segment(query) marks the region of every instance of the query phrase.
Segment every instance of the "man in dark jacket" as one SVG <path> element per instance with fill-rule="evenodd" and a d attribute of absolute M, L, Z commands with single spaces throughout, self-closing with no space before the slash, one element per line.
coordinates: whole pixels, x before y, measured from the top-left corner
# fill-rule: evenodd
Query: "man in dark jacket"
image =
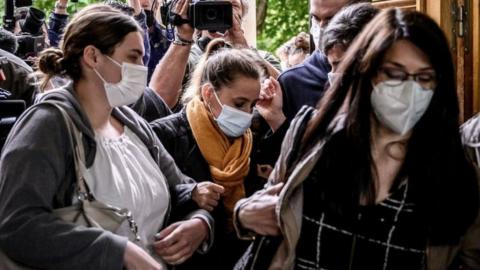
<path fill-rule="evenodd" d="M 324 52 L 318 48 L 307 58 L 304 63 L 286 71 L 280 75 L 279 80 L 282 87 L 284 98 L 284 105 L 283 109 L 288 122 L 290 122 L 303 105 L 315 106 L 323 95 L 328 78 L 327 75 L 331 68 L 326 56 Z M 367 0 L 344 0 L 340 1 L 324 0 L 311 0 L 311 12 L 316 21 L 320 22 L 323 28 L 326 28 L 330 19 L 344 7 L 359 2 L 371 2 Z M 322 40 L 315 43 L 321 44 Z M 318 37 L 322 39 L 323 34 Z"/>

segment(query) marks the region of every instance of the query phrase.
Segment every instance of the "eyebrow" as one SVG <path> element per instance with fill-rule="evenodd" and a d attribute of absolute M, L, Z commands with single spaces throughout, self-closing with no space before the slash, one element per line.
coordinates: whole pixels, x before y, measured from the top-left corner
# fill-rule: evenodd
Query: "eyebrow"
<path fill-rule="evenodd" d="M 393 61 L 387 60 L 386 63 L 391 64 L 397 67 L 401 68 L 405 68 L 405 66 L 399 63 Z M 434 68 L 430 66 L 422 68 L 420 68 L 419 71 L 434 70 Z"/>
<path fill-rule="evenodd" d="M 236 101 L 242 101 L 247 102 L 250 100 L 248 98 L 242 97 L 237 97 L 233 99 Z"/>
<path fill-rule="evenodd" d="M 251 101 L 247 98 L 243 97 L 237 97 L 233 99 L 237 102 L 247 102 Z M 257 98 L 252 101 L 254 103 L 255 103 L 260 99 Z"/>
<path fill-rule="evenodd" d="M 143 50 L 136 49 L 132 49 L 129 51 L 137 54 L 141 56 L 143 56 L 144 55 L 142 51 Z"/>

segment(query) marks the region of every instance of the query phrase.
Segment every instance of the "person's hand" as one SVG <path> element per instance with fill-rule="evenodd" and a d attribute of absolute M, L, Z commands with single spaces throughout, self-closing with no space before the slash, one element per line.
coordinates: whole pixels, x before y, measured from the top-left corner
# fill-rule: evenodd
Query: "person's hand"
<path fill-rule="evenodd" d="M 55 5 L 54 13 L 57 14 L 63 14 L 63 15 L 67 14 L 67 8 L 66 8 L 68 5 L 68 0 L 57 0 L 58 4 L 61 6 L 66 7 L 64 8 L 57 8 L 57 5 Z"/>
<path fill-rule="evenodd" d="M 164 270 L 159 263 L 158 263 L 146 252 L 141 248 L 133 243 L 129 241 L 126 247 L 123 260 L 124 266 L 127 270 L 144 270 L 142 269 L 149 270 Z"/>
<path fill-rule="evenodd" d="M 283 186 L 283 182 L 270 187 L 258 194 L 254 195 L 251 201 L 243 205 L 239 211 L 238 216 L 240 223 L 243 228 L 251 230 L 261 235 L 277 235 L 280 233 L 275 212 L 275 208 L 278 201 L 278 194 Z"/>
<path fill-rule="evenodd" d="M 256 104 L 256 107 L 261 116 L 265 119 L 273 131 L 275 131 L 282 125 L 286 118 L 283 112 L 283 99 L 281 87 L 278 81 L 272 77 L 268 78 L 262 84 L 262 88 L 260 94 L 259 99 Z"/>
<path fill-rule="evenodd" d="M 138 16 L 142 11 L 142 8 L 139 0 L 127 0 L 128 5 L 132 8 L 134 9 L 134 16 Z"/>
<path fill-rule="evenodd" d="M 183 24 L 175 27 L 175 31 L 176 33 L 181 39 L 186 40 L 193 40 L 193 37 L 194 29 L 189 23 L 185 23 Z M 188 10 L 191 0 L 178 0 L 174 6 L 172 10 L 173 13 L 180 15 L 182 19 L 188 19 Z"/>
<path fill-rule="evenodd" d="M 239 48 L 249 48 L 248 44 L 244 35 L 244 32 L 241 26 L 242 22 L 242 18 L 240 14 L 238 13 L 233 13 L 232 27 L 226 32 L 225 36 L 225 40 L 230 43 L 233 44 L 234 47 Z"/>
<path fill-rule="evenodd" d="M 205 221 L 199 218 L 194 218 L 190 220 L 177 222 L 169 226 L 160 232 L 156 237 L 157 240 L 153 245 L 155 252 L 166 262 L 171 265 L 177 265 L 182 263 L 189 258 L 190 258 L 204 240 L 208 239 L 208 226 Z"/>
<path fill-rule="evenodd" d="M 192 198 L 197 204 L 201 208 L 211 212 L 218 204 L 220 198 L 224 191 L 223 187 L 217 184 L 210 182 L 199 182 L 192 192 Z"/>

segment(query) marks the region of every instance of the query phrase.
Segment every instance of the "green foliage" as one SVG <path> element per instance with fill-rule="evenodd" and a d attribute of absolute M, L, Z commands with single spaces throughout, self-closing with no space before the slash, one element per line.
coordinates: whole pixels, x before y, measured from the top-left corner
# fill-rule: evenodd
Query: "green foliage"
<path fill-rule="evenodd" d="M 34 6 L 47 13 L 53 11 L 56 0 L 33 0 L 34 4 Z M 78 3 L 73 3 L 69 2 L 68 9 L 68 13 L 71 14 L 75 13 L 76 10 L 79 10 L 84 7 L 90 4 L 100 2 L 102 2 L 98 0 L 79 0 Z"/>
<path fill-rule="evenodd" d="M 262 29 L 257 41 L 257 47 L 261 49 L 273 52 L 285 42 L 289 40 L 292 37 L 303 31 L 308 33 L 308 15 L 309 7 L 308 0 L 269 0 L 265 25 L 264 29 Z"/>

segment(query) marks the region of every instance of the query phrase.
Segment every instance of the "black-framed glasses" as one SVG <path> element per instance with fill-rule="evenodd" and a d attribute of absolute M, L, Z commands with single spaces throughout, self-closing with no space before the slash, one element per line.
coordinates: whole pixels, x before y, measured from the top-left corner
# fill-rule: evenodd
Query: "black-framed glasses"
<path fill-rule="evenodd" d="M 403 82 L 407 80 L 412 79 L 418 83 L 426 89 L 431 89 L 435 88 L 436 84 L 436 80 L 437 78 L 435 72 L 431 71 L 425 71 L 411 74 L 403 70 L 398 68 L 388 67 L 380 67 L 379 72 L 383 73 L 387 78 L 387 80 L 383 82 L 391 86 L 398 86 Z"/>

